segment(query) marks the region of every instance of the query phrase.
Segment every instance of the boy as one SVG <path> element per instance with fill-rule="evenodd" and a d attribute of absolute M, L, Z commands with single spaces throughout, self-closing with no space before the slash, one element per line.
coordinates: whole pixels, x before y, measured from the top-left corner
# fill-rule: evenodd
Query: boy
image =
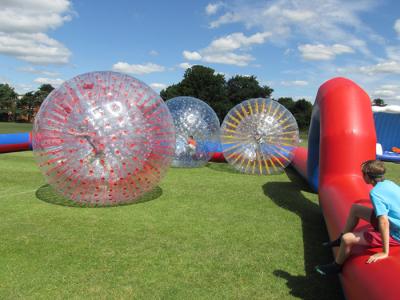
<path fill-rule="evenodd" d="M 192 135 L 190 135 L 187 141 L 188 146 L 189 154 L 194 155 L 195 155 L 196 151 L 197 143 L 195 139 L 194 139 Z"/>
<path fill-rule="evenodd" d="M 197 143 L 193 136 L 191 135 L 190 135 L 187 141 L 188 145 L 188 147 L 191 149 L 189 150 L 195 151 L 196 149 Z"/>
<path fill-rule="evenodd" d="M 389 253 L 389 246 L 396 246 L 400 245 L 400 187 L 391 181 L 385 180 L 384 175 L 386 171 L 383 162 L 375 160 L 370 160 L 363 163 L 361 167 L 364 181 L 368 184 L 372 184 L 373 188 L 370 192 L 370 198 L 374 209 L 353 203 L 343 231 L 339 238 L 333 241 L 322 244 L 327 247 L 340 247 L 334 262 L 326 265 L 319 265 L 315 267 L 316 271 L 322 275 L 336 274 L 341 272 L 342 266 L 351 253 L 351 250 L 354 245 L 362 245 L 372 247 L 382 247 L 382 252 L 377 253 L 369 257 L 366 263 L 372 263 L 388 257 Z M 373 228 L 368 228 L 363 231 L 356 232 L 352 232 L 357 225 L 360 218 L 370 222 Z"/>

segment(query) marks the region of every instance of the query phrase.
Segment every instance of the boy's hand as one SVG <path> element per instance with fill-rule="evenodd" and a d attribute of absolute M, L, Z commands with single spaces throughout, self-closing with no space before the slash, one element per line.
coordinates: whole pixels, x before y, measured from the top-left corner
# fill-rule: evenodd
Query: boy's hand
<path fill-rule="evenodd" d="M 377 253 L 369 257 L 369 259 L 367 261 L 368 264 L 371 263 L 375 262 L 379 260 L 384 259 L 388 257 L 388 254 L 384 252 L 379 252 L 381 253 Z"/>

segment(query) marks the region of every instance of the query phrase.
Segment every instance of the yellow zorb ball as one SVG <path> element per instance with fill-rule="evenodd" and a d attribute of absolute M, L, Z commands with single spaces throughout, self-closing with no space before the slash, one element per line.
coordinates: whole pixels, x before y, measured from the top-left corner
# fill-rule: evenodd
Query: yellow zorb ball
<path fill-rule="evenodd" d="M 251 174 L 264 175 L 281 173 L 286 166 L 290 163 L 293 157 L 293 152 L 296 148 L 299 142 L 299 132 L 297 123 L 294 117 L 284 106 L 273 100 L 262 98 L 257 98 L 244 101 L 230 110 L 224 120 L 221 127 L 221 143 L 224 156 L 228 163 L 241 172 Z"/>

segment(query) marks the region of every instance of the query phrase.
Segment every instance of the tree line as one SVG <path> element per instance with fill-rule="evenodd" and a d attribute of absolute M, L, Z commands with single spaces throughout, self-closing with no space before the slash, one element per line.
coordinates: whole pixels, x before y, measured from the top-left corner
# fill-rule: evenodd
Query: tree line
<path fill-rule="evenodd" d="M 190 96 L 198 98 L 204 101 L 212 107 L 222 123 L 224 118 L 231 108 L 245 100 L 253 98 L 270 98 L 274 89 L 266 85 L 261 86 L 255 76 L 246 76 L 236 75 L 226 81 L 224 75 L 216 73 L 214 69 L 199 65 L 195 65 L 185 71 L 182 81 L 172 85 L 161 91 L 160 95 L 165 101 L 178 96 Z M 308 129 L 311 118 L 312 105 L 309 101 L 302 99 L 296 101 L 289 97 L 274 99 L 287 108 L 294 116 L 301 130 Z"/>
<path fill-rule="evenodd" d="M 39 108 L 41 104 L 54 88 L 49 84 L 44 84 L 39 87 L 36 91 L 32 91 L 28 92 L 23 95 L 19 95 L 16 93 L 14 88 L 7 84 L 0 84 L 0 121 L 13 122 L 32 122 L 34 117 Z"/>
<path fill-rule="evenodd" d="M 160 92 L 160 95 L 165 101 L 178 96 L 190 96 L 198 98 L 204 101 L 212 107 L 218 116 L 221 122 L 230 110 L 236 105 L 245 100 L 253 98 L 270 98 L 273 91 L 272 87 L 260 84 L 255 76 L 249 76 L 235 75 L 226 81 L 224 75 L 217 73 L 214 69 L 199 65 L 195 65 L 185 71 L 183 78 L 179 83 L 170 86 Z M 0 84 L 0 121 L 25 122 L 32 122 L 35 115 L 41 104 L 54 88 L 49 84 L 43 84 L 35 91 L 28 92 L 23 95 L 19 95 L 15 92 L 14 88 L 7 84 Z M 301 130 L 307 129 L 311 118 L 312 104 L 308 101 L 304 99 L 295 100 L 289 97 L 274 99 L 284 106 L 294 115 Z"/>

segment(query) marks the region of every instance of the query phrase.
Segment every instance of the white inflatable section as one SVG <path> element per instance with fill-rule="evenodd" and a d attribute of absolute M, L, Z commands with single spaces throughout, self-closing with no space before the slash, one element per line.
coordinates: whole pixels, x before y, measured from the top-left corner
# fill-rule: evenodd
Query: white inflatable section
<path fill-rule="evenodd" d="M 376 154 L 379 155 L 383 155 L 383 149 L 381 144 L 380 143 L 376 143 Z"/>
<path fill-rule="evenodd" d="M 400 106 L 398 105 L 388 105 L 386 106 L 382 106 L 384 107 L 378 106 L 372 106 L 372 111 L 375 112 L 395 113 L 400 113 Z"/>

